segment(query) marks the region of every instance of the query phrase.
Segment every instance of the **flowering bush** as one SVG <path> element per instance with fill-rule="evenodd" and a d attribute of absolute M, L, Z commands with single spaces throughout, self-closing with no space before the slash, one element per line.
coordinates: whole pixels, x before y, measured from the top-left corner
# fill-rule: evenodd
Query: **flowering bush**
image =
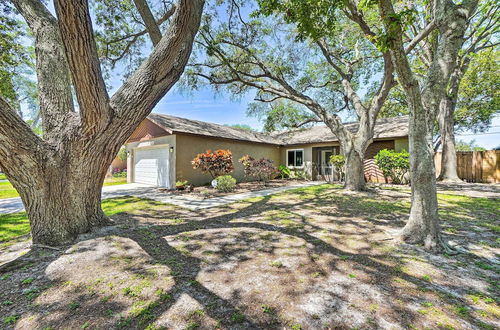
<path fill-rule="evenodd" d="M 194 169 L 200 169 L 202 172 L 210 174 L 214 179 L 222 175 L 230 173 L 234 170 L 232 158 L 232 153 L 228 150 L 218 150 L 214 151 L 208 150 L 204 153 L 198 154 L 191 162 Z"/>
<path fill-rule="evenodd" d="M 220 176 L 216 178 L 217 183 L 216 188 L 218 190 L 224 192 L 230 192 L 234 190 L 236 186 L 236 179 L 229 175 L 223 175 L 225 176 Z"/>
<path fill-rule="evenodd" d="M 244 170 L 246 176 L 255 178 L 261 181 L 267 181 L 271 179 L 280 171 L 274 166 L 273 161 L 268 159 L 264 158 L 257 160 L 252 157 L 248 155 L 246 155 L 239 159 L 239 162 L 243 164 Z"/>

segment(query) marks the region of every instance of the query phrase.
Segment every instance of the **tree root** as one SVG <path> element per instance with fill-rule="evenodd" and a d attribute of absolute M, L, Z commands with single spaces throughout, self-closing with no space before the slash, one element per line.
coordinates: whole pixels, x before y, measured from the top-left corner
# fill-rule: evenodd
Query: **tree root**
<path fill-rule="evenodd" d="M 32 244 L 32 247 L 35 248 L 39 248 L 50 249 L 58 251 L 61 251 L 61 249 L 54 247 L 42 244 Z"/>
<path fill-rule="evenodd" d="M 19 258 L 14 260 L 13 260 L 2 265 L 0 265 L 0 274 L 9 272 L 23 267 L 30 264 L 35 260 L 31 259 L 23 259 Z"/>

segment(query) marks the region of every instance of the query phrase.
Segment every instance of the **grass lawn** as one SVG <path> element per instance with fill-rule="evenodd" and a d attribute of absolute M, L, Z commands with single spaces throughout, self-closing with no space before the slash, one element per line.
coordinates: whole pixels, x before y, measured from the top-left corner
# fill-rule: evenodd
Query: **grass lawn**
<path fill-rule="evenodd" d="M 2 173 L 0 173 L 0 180 L 6 180 L 6 175 Z"/>
<path fill-rule="evenodd" d="M 0 182 L 0 199 L 15 197 L 18 197 L 19 195 L 10 182 L 6 181 L 2 182 Z"/>
<path fill-rule="evenodd" d="M 103 186 L 108 186 L 126 184 L 127 182 L 127 178 L 125 177 L 111 177 L 105 179 Z"/>
<path fill-rule="evenodd" d="M 467 253 L 454 256 L 429 254 L 417 247 L 397 244 L 391 237 L 404 226 L 410 205 L 408 192 L 381 189 L 375 192 L 352 194 L 327 184 L 243 201 L 222 207 L 195 211 L 135 198 L 120 198 L 103 201 L 103 209 L 117 223 L 61 251 L 45 250 L 29 251 L 20 258 L 25 263 L 0 275 L 0 313 L 6 326 L 20 328 L 214 329 L 325 329 L 329 328 L 358 329 L 456 329 L 471 328 L 494 329 L 500 327 L 499 265 L 494 261 L 499 252 L 500 241 L 498 237 L 500 205 L 498 200 L 441 194 L 439 198 L 444 238 L 466 249 Z M 27 231 L 23 215 L 10 215 L 11 226 L 22 228 L 17 231 L 2 229 L 4 237 L 13 237 Z M 12 252 L 18 244 L 3 248 L 4 253 Z"/>
<path fill-rule="evenodd" d="M 2 199 L 14 197 L 18 197 L 19 195 L 17 191 L 15 189 L 10 182 L 0 182 L 0 199 Z M 118 178 L 113 177 L 105 179 L 103 186 L 108 186 L 125 184 L 127 183 L 126 178 Z"/>
<path fill-rule="evenodd" d="M 102 208 L 106 215 L 110 216 L 124 212 L 131 212 L 135 210 L 148 209 L 153 209 L 163 204 L 153 201 L 131 197 L 120 197 L 122 198 L 106 199 L 102 201 Z M 7 242 L 19 236 L 28 234 L 30 230 L 28 220 L 25 212 L 19 212 L 21 213 L 5 214 L 0 214 L 0 242 Z"/>

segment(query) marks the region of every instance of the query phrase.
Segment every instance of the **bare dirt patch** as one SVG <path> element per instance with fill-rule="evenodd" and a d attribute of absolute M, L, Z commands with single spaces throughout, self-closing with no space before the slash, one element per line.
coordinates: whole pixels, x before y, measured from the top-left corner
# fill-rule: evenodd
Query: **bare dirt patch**
<path fill-rule="evenodd" d="M 169 206 L 113 216 L 116 225 L 81 237 L 79 242 L 60 251 L 36 249 L 17 259 L 23 265 L 0 274 L 0 315 L 12 318 L 2 325 L 6 328 L 33 329 L 102 329 L 215 329 L 396 329 L 419 328 L 467 329 L 478 328 L 492 329 L 500 327 L 498 252 L 498 205 L 490 200 L 444 195 L 440 199 L 445 237 L 469 252 L 456 256 L 430 255 L 417 247 L 396 245 L 391 239 L 394 232 L 403 226 L 409 209 L 407 193 L 387 190 L 350 194 L 327 184 L 253 199 L 215 209 L 192 211 Z"/>

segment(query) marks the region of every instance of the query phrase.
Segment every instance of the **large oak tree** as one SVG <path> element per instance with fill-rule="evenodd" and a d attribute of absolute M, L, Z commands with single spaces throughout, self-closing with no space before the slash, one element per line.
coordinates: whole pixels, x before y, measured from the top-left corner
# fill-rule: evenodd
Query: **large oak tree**
<path fill-rule="evenodd" d="M 444 95 L 440 105 L 440 109 L 437 118 L 438 126 L 435 139 L 435 151 L 442 147 L 441 172 L 438 180 L 453 182 L 460 181 L 457 172 L 455 133 L 467 130 L 478 132 L 487 130 L 491 124 L 492 117 L 500 111 L 500 92 L 498 88 L 499 78 L 498 74 L 500 63 L 498 44 L 498 38 L 500 30 L 500 4 L 493 0 L 481 0 L 475 13 L 469 20 L 463 43 L 456 60 L 456 66 L 451 75 Z M 426 72 L 432 62 L 433 42 L 422 42 L 416 49 L 413 56 L 409 58 L 413 71 L 419 73 Z M 391 94 L 380 115 L 391 116 L 408 113 L 408 104 L 402 90 L 399 86 L 391 90 Z M 409 25 L 409 31 L 419 31 L 425 26 L 426 12 L 419 12 Z M 424 83 L 425 75 L 416 74 L 419 83 Z"/>
<path fill-rule="evenodd" d="M 33 242 L 51 245 L 63 244 L 72 240 L 77 235 L 109 222 L 101 208 L 101 189 L 106 171 L 120 147 L 144 118 L 150 113 L 155 105 L 178 80 L 190 55 L 193 41 L 198 29 L 204 4 L 204 0 L 178 0 L 169 27 L 163 35 L 158 35 L 158 29 L 150 28 L 151 19 L 146 22 L 147 30 L 155 44 L 154 50 L 150 54 L 110 98 L 102 76 L 88 0 L 55 0 L 56 18 L 45 6 L 41 0 L 12 0 L 13 4 L 29 26 L 34 37 L 38 91 L 43 129 L 43 137 L 36 136 L 4 98 L 0 96 L 0 166 L 19 193 L 25 205 L 30 222 Z M 144 7 L 139 10 L 141 15 L 148 15 Z M 145 5 L 146 1 L 137 1 L 137 5 Z"/>
<path fill-rule="evenodd" d="M 372 143 L 377 115 L 394 83 L 392 62 L 388 51 L 379 51 L 373 41 L 376 33 L 366 17 L 358 10 L 354 1 L 348 1 L 344 10 L 332 11 L 322 7 L 320 3 L 306 3 L 298 2 L 296 7 L 286 8 L 287 3 L 259 1 L 260 12 L 245 16 L 236 1 L 232 1 L 227 18 L 214 25 L 215 13 L 200 30 L 197 42 L 203 52 L 190 66 L 192 77 L 201 77 L 217 88 L 223 86 L 232 93 L 241 94 L 250 89 L 256 91 L 256 101 L 261 104 L 270 104 L 273 109 L 300 107 L 310 112 L 305 117 L 305 122 L 324 122 L 338 139 L 346 160 L 345 188 L 349 190 L 365 190 L 365 184 L 363 160 L 367 147 Z M 360 123 L 356 130 L 349 130 L 341 118 L 341 112 L 347 112 Z M 315 20 L 323 21 L 331 20 L 337 22 L 326 26 L 315 25 Z M 368 97 L 364 97 L 366 85 L 372 85 L 374 92 Z M 263 108 L 253 103 L 252 112 Z M 190 83 L 195 86 L 200 82 L 193 78 Z M 317 13 L 318 17 L 309 16 L 313 12 Z M 304 27 L 303 21 L 313 26 Z"/>

